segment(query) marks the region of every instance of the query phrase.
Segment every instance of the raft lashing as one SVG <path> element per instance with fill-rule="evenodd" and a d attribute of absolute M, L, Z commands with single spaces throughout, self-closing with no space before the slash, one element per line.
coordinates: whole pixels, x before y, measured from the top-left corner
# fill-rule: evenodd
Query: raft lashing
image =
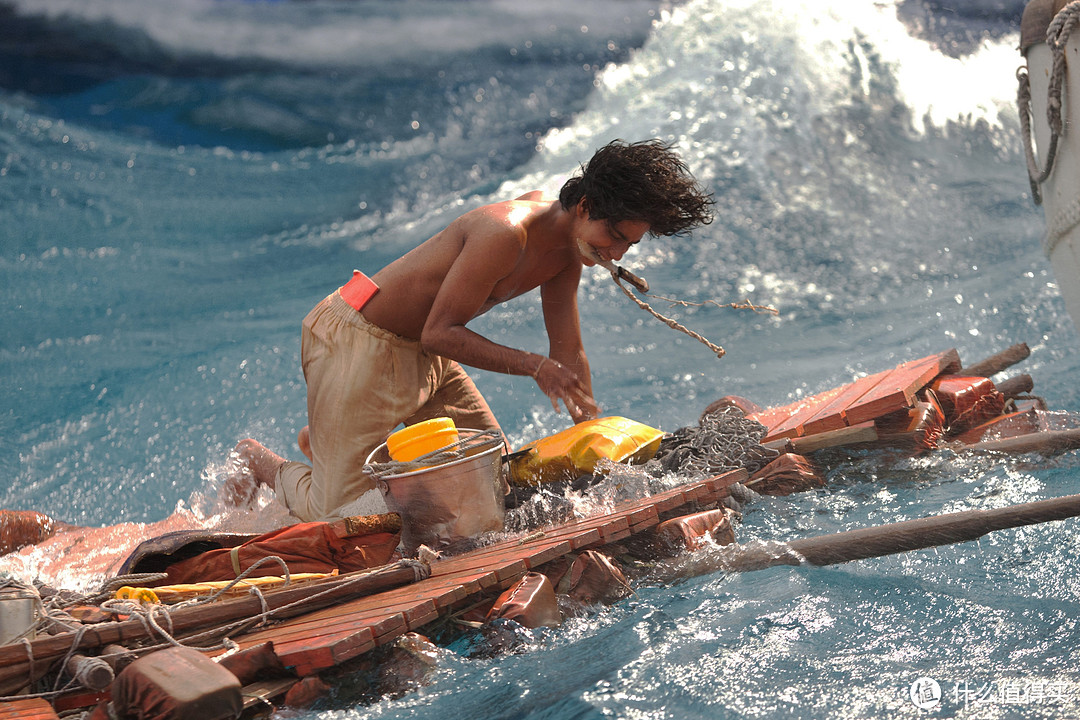
<path fill-rule="evenodd" d="M 437 554 L 422 548 L 417 559 L 405 558 L 367 569 L 350 569 L 388 560 L 386 534 L 401 526 L 381 517 L 312 524 L 334 551 L 312 564 L 297 563 L 310 574 L 271 584 L 247 579 L 260 538 L 250 539 L 195 565 L 206 568 L 235 559 L 244 566 L 248 595 L 222 594 L 220 585 L 186 592 L 200 601 L 159 606 L 154 588 L 139 588 L 136 575 L 119 579 L 129 612 L 116 612 L 116 583 L 103 598 L 78 598 L 38 623 L 37 634 L 0 647 L 0 718 L 55 718 L 82 710 L 85 718 L 197 718 L 257 717 L 282 707 L 310 707 L 338 683 L 360 674 L 372 679 L 372 699 L 416 688 L 437 661 L 437 646 L 463 640 L 478 653 L 494 654 L 515 643 L 516 629 L 558 625 L 568 614 L 590 612 L 630 595 L 634 581 L 721 570 L 751 570 L 781 563 L 822 565 L 972 539 L 993 530 L 1080 515 L 1080 497 L 1023 504 L 987 513 L 972 511 L 796 541 L 764 558 L 760 548 L 735 544 L 736 508 L 757 494 L 785 495 L 825 484 L 812 456 L 824 449 L 889 447 L 919 454 L 937 449 L 1055 454 L 1080 447 L 1080 430 L 1064 426 L 1031 391 L 1031 378 L 1024 374 L 994 383 L 990 380 L 1029 355 L 1027 345 L 1018 345 L 966 369 L 954 349 L 909 362 L 785 406 L 764 410 L 739 397 L 725 397 L 706 408 L 697 426 L 666 434 L 652 463 L 664 468 L 675 460 L 698 474 L 687 482 L 664 475 L 665 489 L 610 504 L 594 515 L 518 529 Z M 732 463 L 708 429 L 735 418 L 757 429 L 758 444 L 740 456 L 743 467 L 712 472 Z M 359 566 L 340 561 L 343 538 L 372 543 Z M 146 584 L 174 582 L 159 574 Z"/>

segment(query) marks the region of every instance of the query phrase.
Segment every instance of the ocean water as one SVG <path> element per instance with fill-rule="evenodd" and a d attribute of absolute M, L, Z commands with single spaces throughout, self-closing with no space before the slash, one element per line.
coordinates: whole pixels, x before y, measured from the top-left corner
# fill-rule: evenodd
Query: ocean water
<path fill-rule="evenodd" d="M 282 514 L 268 496 L 247 517 L 223 511 L 216 499 L 226 454 L 239 438 L 256 437 L 291 458 L 306 414 L 298 328 L 308 309 L 358 268 L 375 272 L 470 207 L 532 189 L 555 190 L 595 148 L 614 138 L 671 140 L 717 199 L 717 220 L 688 238 L 647 240 L 624 261 L 661 295 L 699 303 L 749 300 L 779 309 L 778 317 L 710 306 L 659 308 L 727 349 L 724 359 L 639 311 L 601 271 L 587 272 L 581 287 L 582 324 L 601 408 L 668 430 L 691 424 L 712 399 L 736 393 L 765 406 L 780 404 L 951 347 L 970 363 L 1019 341 L 1033 352 L 1022 366 L 1053 410 L 1080 412 L 1077 335 L 1040 246 L 1045 223 L 1028 190 L 1015 104 L 1020 1 L 689 0 L 673 4 L 628 0 L 481 1 L 4 0 L 0 5 L 0 275 L 5 310 L 0 345 L 0 507 L 43 510 L 72 525 L 155 524 L 177 511 L 196 524 L 269 528 Z M 1077 717 L 1080 712 L 1080 541 L 1075 520 L 990 534 L 979 541 L 827 568 L 785 567 L 744 574 L 715 573 L 669 585 L 643 585 L 628 601 L 532 638 L 523 651 L 487 660 L 444 653 L 430 685 L 406 696 L 362 703 L 340 698 L 289 718 Z M 831 455 L 824 490 L 750 503 L 736 532 L 741 541 L 784 540 L 970 508 L 988 508 L 1080 492 L 1077 457 L 965 457 L 943 451 L 916 458 L 881 452 Z M 529 379 L 477 372 L 475 378 L 513 442 L 524 443 L 568 426 Z M 499 343 L 542 352 L 546 347 L 538 298 L 530 295 L 495 309 L 473 326 Z M 920 676 L 936 679 L 944 697 L 933 711 L 916 708 L 908 690 Z M 71 582 L 80 568 L 44 571 L 40 556 L 5 568 Z"/>

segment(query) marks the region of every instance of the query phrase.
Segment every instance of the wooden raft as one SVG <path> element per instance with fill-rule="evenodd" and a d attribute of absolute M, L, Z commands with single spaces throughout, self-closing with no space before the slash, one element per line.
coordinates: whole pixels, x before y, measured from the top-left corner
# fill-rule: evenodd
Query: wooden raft
<path fill-rule="evenodd" d="M 954 348 L 944 352 L 901 364 L 895 368 L 864 377 L 844 385 L 782 407 L 767 409 L 749 416 L 767 428 L 767 433 L 762 442 L 811 436 L 826 432 L 856 427 L 891 413 L 911 408 L 915 401 L 915 395 L 941 374 L 957 372 L 961 367 L 959 355 Z"/>
<path fill-rule="evenodd" d="M 270 641 L 282 663 L 304 677 L 335 666 L 389 642 L 410 631 L 416 631 L 470 602 L 470 598 L 486 591 L 499 591 L 508 587 L 532 570 L 567 554 L 616 542 L 659 524 L 660 515 L 692 503 L 712 503 L 727 495 L 729 486 L 747 480 L 746 470 L 738 470 L 708 479 L 694 482 L 646 498 L 619 503 L 611 513 L 558 525 L 433 563 L 429 579 L 344 603 L 247 634 L 236 640 L 242 649 Z"/>
<path fill-rule="evenodd" d="M 0 720 L 58 720 L 58 715 L 51 705 L 45 700 L 40 698 L 31 698 L 29 699 L 16 700 L 0 703 Z"/>

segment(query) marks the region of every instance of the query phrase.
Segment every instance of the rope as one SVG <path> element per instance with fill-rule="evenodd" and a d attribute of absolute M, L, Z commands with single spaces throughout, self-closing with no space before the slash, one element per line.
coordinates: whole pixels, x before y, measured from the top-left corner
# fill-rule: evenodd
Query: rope
<path fill-rule="evenodd" d="M 1035 155 L 1031 132 L 1031 100 L 1030 79 L 1025 67 L 1017 69 L 1018 91 L 1017 97 L 1023 141 L 1034 203 L 1039 206 L 1042 202 L 1041 185 L 1049 176 L 1053 168 L 1060 136 L 1064 134 L 1062 94 L 1067 66 L 1065 48 L 1072 30 L 1080 19 L 1080 1 L 1074 0 L 1057 13 L 1047 28 L 1047 44 L 1052 54 L 1052 65 L 1047 92 L 1047 120 L 1051 133 L 1045 167 L 1040 171 Z"/>
<path fill-rule="evenodd" d="M 148 633 L 150 626 L 157 630 L 167 642 L 138 648 L 138 652 L 144 654 L 170 645 L 188 647 L 204 652 L 237 647 L 235 642 L 227 634 L 256 621 L 263 624 L 277 614 L 311 602 L 325 595 L 342 589 L 366 579 L 370 576 L 391 569 L 412 568 L 415 582 L 425 579 L 430 576 L 430 568 L 419 561 L 404 559 L 391 566 L 384 566 L 356 576 L 312 595 L 307 596 L 273 610 L 269 610 L 264 597 L 260 596 L 263 611 L 252 617 L 186 637 L 188 644 L 209 636 L 226 634 L 222 641 L 212 646 L 184 645 L 159 626 L 152 616 L 156 612 L 162 612 L 167 619 L 171 632 L 172 620 L 167 607 L 154 605 L 146 607 L 127 601 L 108 601 L 101 606 L 103 610 L 119 614 L 133 615 L 141 620 Z M 51 698 L 63 693 L 68 687 L 42 693 L 0 697 L 0 701 L 31 698 Z M 81 643 L 82 636 L 92 626 L 84 626 L 77 634 L 61 667 L 65 666 L 68 660 Z M 35 660 L 31 643 L 24 639 L 23 644 L 26 649 L 29 667 L 29 677 L 33 679 Z"/>
<path fill-rule="evenodd" d="M 28 638 L 24 637 L 20 639 L 20 640 L 24 647 L 28 660 L 29 669 L 28 671 L 28 675 L 31 685 L 34 681 L 35 667 L 35 657 L 34 657 L 32 644 Z"/>
<path fill-rule="evenodd" d="M 637 304 L 640 308 L 651 314 L 669 327 L 679 331 L 704 344 L 719 358 L 723 358 L 726 352 L 723 348 L 713 343 L 703 336 L 689 329 L 672 319 L 658 313 L 647 303 L 641 300 L 632 293 L 623 285 L 620 276 L 613 270 L 611 274 L 613 280 L 627 297 Z M 756 310 L 763 309 L 751 304 L 745 305 L 730 304 L 731 307 L 748 307 Z M 672 301 L 665 298 L 658 298 L 685 305 L 691 304 L 684 301 Z M 775 313 L 774 309 L 768 308 Z M 648 297 L 658 297 L 650 295 Z"/>
<path fill-rule="evenodd" d="M 1071 201 L 1067 206 L 1056 213 L 1048 220 L 1046 237 L 1043 242 L 1044 253 L 1049 257 L 1053 252 L 1058 244 L 1073 227 L 1080 223 L 1080 196 Z"/>
<path fill-rule="evenodd" d="M 187 641 L 194 641 L 204 637 L 224 633 L 229 633 L 257 620 L 263 623 L 275 615 L 310 602 L 330 593 L 338 591 L 367 578 L 372 575 L 391 568 L 398 569 L 409 567 L 414 570 L 414 581 L 419 581 L 428 577 L 430 573 L 430 568 L 417 560 L 407 559 L 402 559 L 393 566 L 386 566 L 359 575 L 346 581 L 336 584 L 320 592 L 305 597 L 273 610 L 266 610 L 248 619 L 236 621 L 232 623 L 187 637 Z M 217 648 L 195 648 L 200 650 Z"/>
<path fill-rule="evenodd" d="M 209 636 L 226 634 L 222 641 L 212 646 L 199 646 L 182 643 L 173 636 L 173 623 L 170 611 L 185 606 L 210 602 L 239 582 L 258 566 L 267 561 L 276 561 L 283 566 L 287 586 L 290 581 L 287 565 L 278 556 L 269 556 L 254 563 L 240 576 L 212 596 L 195 599 L 169 607 L 161 605 L 145 605 L 123 600 L 107 600 L 100 605 L 101 609 L 114 614 L 134 616 L 139 619 L 148 635 L 158 634 L 165 642 L 139 648 L 138 652 L 146 653 L 169 646 L 189 647 L 203 652 L 235 648 L 236 644 L 227 634 L 254 622 L 261 626 L 276 615 L 314 601 L 327 594 L 341 590 L 366 579 L 370 576 L 391 569 L 412 568 L 415 582 L 430 576 L 430 567 L 416 560 L 404 559 L 391 566 L 386 566 L 363 573 L 318 592 L 272 610 L 257 585 L 251 588 L 259 599 L 262 611 L 254 616 L 184 638 L 188 644 Z M 63 693 L 71 686 L 72 681 L 62 688 L 58 688 L 62 672 L 57 677 L 53 691 L 42 693 L 0 697 L 0 701 L 38 697 L 51 698 Z M 78 630 L 60 668 L 64 667 L 81 644 L 83 636 L 92 626 L 85 625 Z M 24 637 L 21 641 L 26 651 L 31 683 L 36 669 L 32 643 Z M 157 613 L 163 615 L 168 629 L 163 628 L 156 618 Z"/>
<path fill-rule="evenodd" d="M 364 466 L 364 472 L 377 479 L 383 477 L 396 475 L 414 471 L 462 459 L 462 451 L 466 445 L 473 446 L 481 451 L 503 445 L 503 440 L 499 430 L 484 430 L 474 432 L 452 444 L 418 457 L 410 461 L 391 461 L 384 463 L 369 463 Z"/>
<path fill-rule="evenodd" d="M 60 681 L 63 676 L 63 671 L 67 666 L 69 661 L 76 651 L 79 646 L 86 631 L 90 629 L 90 625 L 83 625 L 76 633 L 72 644 L 60 665 L 61 671 L 57 675 L 56 680 L 53 686 L 53 692 L 60 691 Z"/>

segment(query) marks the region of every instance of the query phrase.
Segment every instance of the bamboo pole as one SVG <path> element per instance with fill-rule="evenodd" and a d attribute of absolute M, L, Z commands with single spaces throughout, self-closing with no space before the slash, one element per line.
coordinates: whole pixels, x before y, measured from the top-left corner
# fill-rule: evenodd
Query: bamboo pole
<path fill-rule="evenodd" d="M 857 425 L 796 438 L 784 438 L 763 443 L 764 447 L 776 450 L 781 453 L 809 454 L 824 449 L 878 441 L 879 437 L 873 421 L 868 421 Z"/>
<path fill-rule="evenodd" d="M 964 511 L 780 543 L 753 545 L 731 545 L 694 553 L 673 564 L 657 580 L 668 580 L 719 571 L 744 571 L 757 570 L 784 564 L 823 566 L 974 540 L 992 531 L 1065 519 L 1080 515 L 1080 494 L 1027 503 L 997 509 Z"/>
<path fill-rule="evenodd" d="M 1021 374 L 1007 379 L 1001 382 L 996 384 L 996 389 L 1007 399 L 1013 398 L 1030 393 L 1033 389 L 1033 380 L 1029 374 Z"/>
<path fill-rule="evenodd" d="M 983 377 L 990 377 L 1022 361 L 1030 356 L 1030 350 L 1026 343 L 1019 343 L 992 356 L 960 370 L 958 374 Z"/>
<path fill-rule="evenodd" d="M 1080 448 L 1080 430 L 1042 431 L 1030 433 L 1013 437 L 984 441 L 969 445 L 949 446 L 958 451 L 1002 452 L 1016 454 L 1036 452 L 1048 457 Z"/>

